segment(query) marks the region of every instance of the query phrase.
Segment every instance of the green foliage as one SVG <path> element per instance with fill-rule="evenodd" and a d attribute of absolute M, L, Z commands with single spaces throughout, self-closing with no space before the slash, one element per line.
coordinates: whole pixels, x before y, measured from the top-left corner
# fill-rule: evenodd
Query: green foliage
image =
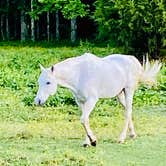
<path fill-rule="evenodd" d="M 97 0 L 95 4 L 96 8 L 94 15 L 94 17 L 99 27 L 99 35 L 100 39 L 115 40 L 121 45 L 125 45 L 126 49 L 133 48 L 135 53 L 144 52 L 148 52 L 154 56 L 159 53 L 159 49 L 164 46 L 164 42 L 166 34 L 166 3 L 162 0 L 144 0 L 146 1 L 138 0 L 121 0 L 123 1 L 115 0 L 116 1 L 111 0 L 105 1 L 101 0 Z"/>
<path fill-rule="evenodd" d="M 79 0 L 39 0 L 38 2 L 34 2 L 33 6 L 34 8 L 35 9 L 31 12 L 30 13 L 31 16 L 35 18 L 39 18 L 37 17 L 44 12 L 53 12 L 58 11 L 62 12 L 63 16 L 68 19 L 80 17 L 83 17 L 88 14 L 88 5 L 86 5 Z"/>
<path fill-rule="evenodd" d="M 75 18 L 79 16 L 79 17 L 83 17 L 87 15 L 88 14 L 88 10 L 87 9 L 88 5 L 83 4 L 81 1 L 82 0 L 69 0 L 68 3 L 65 4 L 61 11 L 62 11 L 63 15 L 67 18 Z"/>

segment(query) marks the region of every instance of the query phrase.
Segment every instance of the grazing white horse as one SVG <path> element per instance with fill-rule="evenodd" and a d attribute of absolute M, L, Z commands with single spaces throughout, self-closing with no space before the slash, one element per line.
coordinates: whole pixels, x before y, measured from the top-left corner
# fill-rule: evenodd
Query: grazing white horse
<path fill-rule="evenodd" d="M 156 61 L 152 66 L 147 59 L 143 66 L 142 66 L 136 58 L 132 56 L 117 54 L 110 55 L 104 58 L 100 58 L 90 53 L 86 53 L 81 56 L 68 59 L 54 65 L 49 68 L 45 68 L 41 66 L 41 73 L 38 81 L 39 85 L 39 89 L 36 96 L 35 100 L 36 104 L 42 105 L 46 101 L 48 97 L 56 92 L 57 86 L 58 84 L 62 86 L 70 89 L 73 93 L 76 99 L 77 104 L 78 104 L 82 111 L 81 122 L 85 128 L 86 134 L 86 139 L 84 145 L 85 146 L 93 145 L 94 147 L 96 144 L 96 138 L 91 129 L 89 123 L 89 116 L 99 98 L 109 98 L 117 96 L 120 102 L 124 107 L 126 111 L 125 114 L 125 121 L 123 130 L 119 138 L 119 142 L 122 143 L 124 142 L 128 128 L 129 128 L 131 137 L 135 138 L 136 136 L 132 119 L 132 105 L 134 92 L 140 82 L 150 84 L 154 84 L 156 75 L 159 71 L 161 67 L 160 63 Z"/>

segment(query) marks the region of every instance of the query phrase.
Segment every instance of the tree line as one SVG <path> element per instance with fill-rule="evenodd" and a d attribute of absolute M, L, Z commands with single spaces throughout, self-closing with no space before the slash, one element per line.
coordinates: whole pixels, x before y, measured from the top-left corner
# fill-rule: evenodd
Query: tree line
<path fill-rule="evenodd" d="M 106 0 L 108 1 L 102 0 L 0 0 L 0 40 L 22 40 L 20 41 L 30 40 L 34 41 L 41 40 L 46 40 L 50 41 L 55 40 L 57 41 L 66 39 L 71 41 L 73 43 L 78 39 L 91 39 L 106 43 L 110 43 L 125 47 L 128 50 L 132 52 L 136 52 L 141 54 L 147 52 L 154 58 L 158 56 L 161 48 L 166 46 L 166 0 Z"/>
<path fill-rule="evenodd" d="M 92 5 L 94 1 L 88 1 L 84 3 L 79 0 L 46 0 L 48 1 L 40 0 L 1 0 L 0 5 L 0 26 L 1 30 L 0 39 L 3 40 L 19 40 L 24 41 L 29 39 L 33 41 L 38 40 L 48 40 L 48 41 L 52 40 L 69 39 L 73 42 L 75 42 L 76 38 L 87 38 L 91 37 L 90 32 L 95 30 L 95 26 L 93 22 L 88 15 L 88 12 Z"/>

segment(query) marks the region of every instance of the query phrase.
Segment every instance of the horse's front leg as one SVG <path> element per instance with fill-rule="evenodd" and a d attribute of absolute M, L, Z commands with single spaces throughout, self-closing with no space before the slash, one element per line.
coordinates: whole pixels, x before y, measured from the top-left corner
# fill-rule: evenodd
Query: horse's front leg
<path fill-rule="evenodd" d="M 86 102 L 80 104 L 82 112 L 81 121 L 86 132 L 86 139 L 83 145 L 85 146 L 89 146 L 91 144 L 92 146 L 96 146 L 96 138 L 93 133 L 91 129 L 90 130 L 89 120 L 89 116 L 95 105 L 97 101 L 97 99 L 95 98 L 88 98 L 88 100 L 86 100 Z"/>

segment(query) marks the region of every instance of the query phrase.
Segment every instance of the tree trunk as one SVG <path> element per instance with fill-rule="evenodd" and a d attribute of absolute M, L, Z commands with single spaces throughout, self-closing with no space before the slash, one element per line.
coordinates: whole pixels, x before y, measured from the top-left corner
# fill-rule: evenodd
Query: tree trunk
<path fill-rule="evenodd" d="M 36 25 L 36 37 L 38 41 L 40 39 L 40 35 L 39 24 L 39 20 L 37 20 Z"/>
<path fill-rule="evenodd" d="M 2 40 L 5 40 L 3 28 L 4 15 L 1 15 L 1 26 L 0 24 L 1 28 L 1 34 Z"/>
<path fill-rule="evenodd" d="M 17 23 L 18 17 L 17 13 L 14 13 L 14 38 L 16 41 L 18 36 L 17 35 Z"/>
<path fill-rule="evenodd" d="M 9 40 L 9 28 L 8 17 L 8 13 L 6 16 L 6 39 Z"/>
<path fill-rule="evenodd" d="M 71 41 L 73 44 L 76 40 L 76 33 L 77 27 L 76 18 L 72 18 L 74 19 L 71 19 Z"/>
<path fill-rule="evenodd" d="M 56 15 L 56 40 L 58 41 L 60 37 L 59 28 L 59 14 L 57 10 Z"/>
<path fill-rule="evenodd" d="M 50 41 L 50 25 L 49 12 L 47 12 L 47 40 Z"/>
<path fill-rule="evenodd" d="M 34 41 L 35 41 L 35 22 L 33 18 L 31 18 L 31 40 Z M 31 0 L 31 10 L 33 13 L 33 0 Z"/>
<path fill-rule="evenodd" d="M 26 28 L 25 17 L 23 9 L 21 12 L 21 41 L 25 41 L 26 39 Z"/>
<path fill-rule="evenodd" d="M 154 48 L 152 49 L 151 50 L 149 49 L 150 50 L 150 56 L 154 59 L 158 59 L 160 54 L 160 49 L 162 45 L 161 42 L 162 44 L 161 39 L 162 38 L 161 35 L 156 32 L 156 33 L 153 38 L 154 42 L 154 43 L 153 47 L 150 45 L 149 48 L 151 48 Z"/>
<path fill-rule="evenodd" d="M 6 1 L 7 5 L 7 9 L 6 20 L 6 39 L 9 40 L 9 16 L 8 12 L 9 6 L 9 0 Z"/>

